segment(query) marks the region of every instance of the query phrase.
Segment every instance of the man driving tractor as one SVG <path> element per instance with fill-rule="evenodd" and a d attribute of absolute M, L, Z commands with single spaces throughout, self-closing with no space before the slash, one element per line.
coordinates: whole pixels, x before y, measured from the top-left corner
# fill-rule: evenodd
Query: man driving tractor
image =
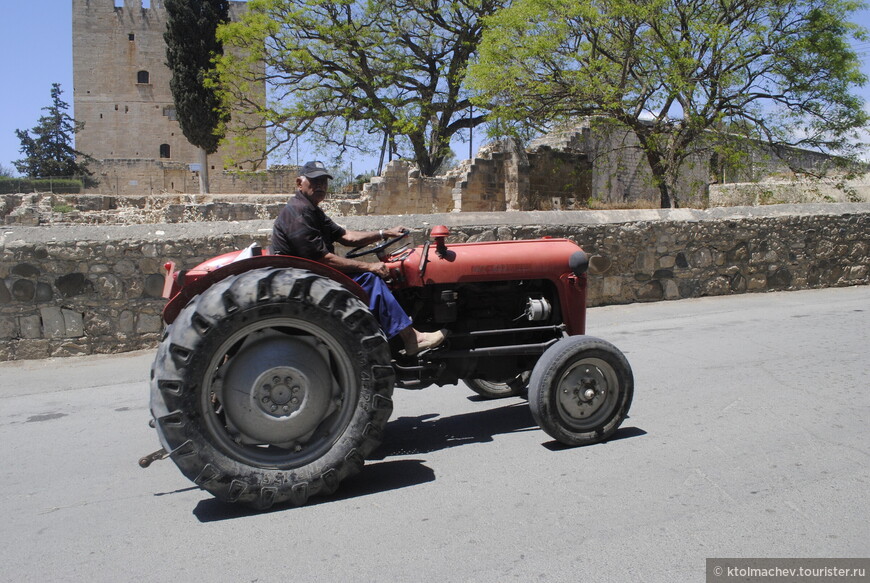
<path fill-rule="evenodd" d="M 359 247 L 400 236 L 409 230 L 402 226 L 376 231 L 350 231 L 336 224 L 319 206 L 327 196 L 329 181 L 332 177 L 322 162 L 314 161 L 303 164 L 296 180 L 297 191 L 275 219 L 272 237 L 272 254 L 297 256 L 319 262 L 351 276 L 369 294 L 369 307 L 389 339 L 399 335 L 404 344 L 406 354 L 411 355 L 439 346 L 445 339 L 444 331 L 420 332 L 413 327 L 411 319 L 395 299 L 383 278 L 389 277 L 389 270 L 383 262 L 365 262 L 336 255 L 334 247 L 335 241 L 350 247 Z"/>

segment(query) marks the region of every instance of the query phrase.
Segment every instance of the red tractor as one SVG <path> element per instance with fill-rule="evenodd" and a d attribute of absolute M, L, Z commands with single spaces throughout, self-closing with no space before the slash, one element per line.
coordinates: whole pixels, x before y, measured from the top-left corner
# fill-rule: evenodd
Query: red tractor
<path fill-rule="evenodd" d="M 301 506 L 312 496 L 333 493 L 343 479 L 359 471 L 378 444 L 391 413 L 393 387 L 414 389 L 463 381 L 486 398 L 526 394 L 534 419 L 550 436 L 567 445 L 585 445 L 609 439 L 626 417 L 633 396 L 633 375 L 625 356 L 610 343 L 585 335 L 586 282 L 589 256 L 570 240 L 549 238 L 533 240 L 447 244 L 448 229 L 439 225 L 423 245 L 387 251 L 408 233 L 367 250 L 355 249 L 347 256 L 376 255 L 390 267 L 392 292 L 420 331 L 448 330 L 448 338 L 441 346 L 408 357 L 399 340 L 389 341 L 368 308 L 366 293 L 349 277 L 321 264 L 300 258 L 267 254 L 255 246 L 209 260 L 188 271 L 178 271 L 168 262 L 163 317 L 167 326 L 151 371 L 151 412 L 163 449 L 139 461 L 143 467 L 160 458 L 171 457 L 185 476 L 220 499 L 263 508 L 286 501 Z"/>

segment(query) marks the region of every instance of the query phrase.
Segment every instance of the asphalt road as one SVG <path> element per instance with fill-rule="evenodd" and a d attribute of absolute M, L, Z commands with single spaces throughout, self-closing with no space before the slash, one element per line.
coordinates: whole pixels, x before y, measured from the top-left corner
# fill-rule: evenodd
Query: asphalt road
<path fill-rule="evenodd" d="M 160 446 L 148 424 L 147 381 L 152 353 L 0 363 L 0 436 L 3 466 L 0 499 L 0 581 L 356 582 L 413 581 L 463 582 L 704 581 L 706 557 L 870 557 L 870 356 L 870 286 L 607 307 L 589 310 L 588 332 L 620 346 L 633 366 L 637 386 L 630 416 L 612 442 L 576 449 L 561 448 L 536 427 L 523 400 L 479 401 L 466 387 L 434 387 L 418 392 L 398 391 L 385 445 L 358 476 L 344 483 L 336 496 L 299 508 L 280 508 L 261 514 L 221 504 L 186 480 L 168 459 L 141 470 L 136 460 Z"/>

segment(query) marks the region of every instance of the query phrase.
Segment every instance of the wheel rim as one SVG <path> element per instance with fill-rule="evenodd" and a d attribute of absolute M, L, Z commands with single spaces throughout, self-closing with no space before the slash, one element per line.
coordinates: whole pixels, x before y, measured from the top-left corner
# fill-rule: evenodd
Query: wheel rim
<path fill-rule="evenodd" d="M 208 366 L 200 396 L 206 429 L 228 455 L 246 464 L 271 468 L 293 468 L 307 464 L 325 454 L 346 428 L 355 410 L 359 389 L 352 363 L 337 339 L 325 329 L 306 321 L 289 318 L 271 318 L 245 326 L 222 342 Z"/>
<path fill-rule="evenodd" d="M 618 402 L 619 383 L 616 371 L 608 362 L 598 358 L 585 358 L 570 365 L 561 376 L 559 381 L 556 404 L 560 416 L 567 425 L 578 431 L 587 431 L 597 427 L 607 420 Z"/>

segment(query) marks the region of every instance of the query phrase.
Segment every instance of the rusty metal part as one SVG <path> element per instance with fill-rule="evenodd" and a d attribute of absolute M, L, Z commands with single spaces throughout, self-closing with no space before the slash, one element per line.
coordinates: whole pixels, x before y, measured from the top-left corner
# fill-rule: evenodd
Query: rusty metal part
<path fill-rule="evenodd" d="M 169 454 L 165 449 L 161 448 L 162 449 L 158 450 L 139 459 L 139 463 L 140 467 L 145 468 L 149 467 L 153 462 L 165 459 Z"/>

